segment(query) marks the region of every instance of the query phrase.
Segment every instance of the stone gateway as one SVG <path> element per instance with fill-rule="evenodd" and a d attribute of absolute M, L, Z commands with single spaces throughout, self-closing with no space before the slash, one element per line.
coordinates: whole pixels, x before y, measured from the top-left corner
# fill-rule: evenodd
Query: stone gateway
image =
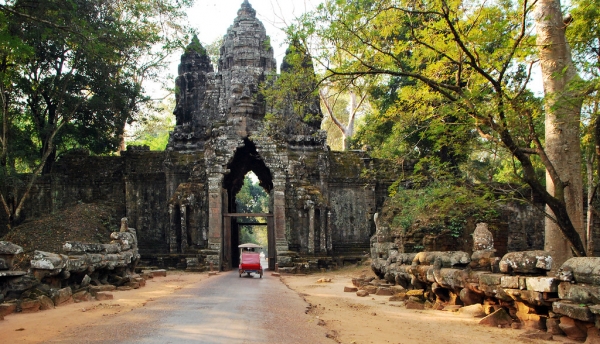
<path fill-rule="evenodd" d="M 235 198 L 247 173 L 252 171 L 270 196 L 269 213 L 264 216 L 267 220 L 269 265 L 272 269 L 277 262 L 282 270 L 315 269 L 359 261 L 369 252 L 370 238 L 375 232 L 373 216 L 382 206 L 392 175 L 375 175 L 379 163 L 361 151 L 331 152 L 326 144 L 326 134 L 319 129 L 322 116 L 315 84 L 289 95 L 289 99 L 303 99 L 304 106 L 291 106 L 266 100 L 261 90 L 272 86 L 277 70 L 269 37 L 249 2 L 244 0 L 233 23 L 224 37 L 217 66 L 213 66 L 206 51 L 195 36 L 182 55 L 176 85 L 176 123 L 165 152 L 150 151 L 147 147 L 130 147 L 119 156 L 94 157 L 81 150 L 65 153 L 49 175 L 42 176 L 29 201 L 30 218 L 66 207 L 76 202 L 107 202 L 129 220 L 129 225 L 137 230 L 138 248 L 143 260 L 155 265 L 184 267 L 186 261 L 197 259 L 200 265 L 213 265 L 226 271 L 238 265 L 237 246 L 239 242 Z M 293 66 L 284 61 L 282 71 L 294 73 Z M 279 121 L 270 121 L 266 114 L 273 114 Z M 309 62 L 301 68 L 312 68 Z"/>

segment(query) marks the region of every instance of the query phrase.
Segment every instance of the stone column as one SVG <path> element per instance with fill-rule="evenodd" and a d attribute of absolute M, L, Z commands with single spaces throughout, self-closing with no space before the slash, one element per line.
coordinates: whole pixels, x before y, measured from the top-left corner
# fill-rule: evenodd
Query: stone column
<path fill-rule="evenodd" d="M 180 218 L 181 224 L 180 228 L 181 240 L 181 253 L 185 253 L 186 250 L 188 246 L 187 235 L 187 208 L 185 205 L 181 205 L 180 208 Z"/>
<path fill-rule="evenodd" d="M 332 252 L 332 227 L 331 223 L 332 219 L 332 215 L 331 211 L 328 211 L 327 214 L 327 250 L 330 255 Z"/>
<path fill-rule="evenodd" d="M 308 230 L 309 228 L 308 235 L 308 241 L 307 246 L 309 255 L 310 254 L 314 254 L 315 252 L 315 211 L 314 202 L 310 201 L 306 201 L 306 206 L 308 209 L 308 219 L 309 223 Z"/>
<path fill-rule="evenodd" d="M 325 207 L 321 207 L 320 212 L 320 251 L 323 255 L 327 253 L 326 238 L 327 224 L 328 222 L 326 218 L 327 210 Z"/>
<path fill-rule="evenodd" d="M 175 211 L 175 207 L 173 204 L 169 204 L 168 208 L 169 216 L 169 221 L 170 225 L 169 227 L 169 231 L 167 234 L 168 243 L 169 247 L 169 252 L 172 253 L 177 253 L 177 231 Z"/>
<path fill-rule="evenodd" d="M 273 182 L 274 187 L 273 192 L 273 202 L 274 228 L 277 252 L 289 251 L 287 240 L 285 234 L 286 227 L 285 208 L 285 176 L 281 174 L 275 174 Z"/>
<path fill-rule="evenodd" d="M 211 262 L 216 266 L 221 267 L 221 244 L 222 240 L 221 235 L 223 221 L 222 214 L 222 194 L 221 189 L 222 179 L 222 175 L 217 173 L 212 173 L 208 178 L 208 187 L 209 191 L 208 196 L 208 249 L 214 252 L 216 254 L 207 255 L 207 263 Z"/>

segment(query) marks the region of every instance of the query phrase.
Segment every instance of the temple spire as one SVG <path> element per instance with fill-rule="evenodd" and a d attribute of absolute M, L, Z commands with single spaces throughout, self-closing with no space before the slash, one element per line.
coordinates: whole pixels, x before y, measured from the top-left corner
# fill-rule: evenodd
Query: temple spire
<path fill-rule="evenodd" d="M 241 6 L 241 7 L 238 11 L 238 17 L 252 17 L 252 18 L 256 17 L 256 12 L 251 5 L 248 0 L 244 0 L 244 1 Z"/>

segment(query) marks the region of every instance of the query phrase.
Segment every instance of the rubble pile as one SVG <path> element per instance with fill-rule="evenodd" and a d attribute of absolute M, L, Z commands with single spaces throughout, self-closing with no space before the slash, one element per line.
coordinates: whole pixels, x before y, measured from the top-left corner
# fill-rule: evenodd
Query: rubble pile
<path fill-rule="evenodd" d="M 26 272 L 22 271 L 11 271 L 15 255 L 23 252 L 22 248 L 9 242 L 0 241 L 0 319 L 9 314 L 16 312 L 26 313 L 49 309 L 68 304 L 86 301 L 113 299 L 111 291 L 136 289 L 144 286 L 148 278 L 166 275 L 166 271 L 151 271 L 140 274 L 135 274 L 135 268 L 140 256 L 138 252 L 136 230 L 127 226 L 127 218 L 122 218 L 120 231 L 111 233 L 112 242 L 107 244 L 68 242 L 64 244 L 63 253 L 54 253 L 35 251 L 30 270 Z"/>
<path fill-rule="evenodd" d="M 352 279 L 358 296 L 392 294 L 389 301 L 402 301 L 407 308 L 419 309 L 428 308 L 451 311 L 463 310 L 484 317 L 480 323 L 487 326 L 522 328 L 535 330 L 544 335 L 564 335 L 575 340 L 600 340 L 600 257 L 570 258 L 553 274 L 553 258 L 548 252 L 540 251 L 509 252 L 501 258 L 494 255 L 493 238 L 486 224 L 477 224 L 472 254 L 458 251 L 444 252 L 398 253 L 398 247 L 386 237 L 385 228 L 379 229 L 371 241 L 372 269 L 380 279 L 368 278 Z"/>

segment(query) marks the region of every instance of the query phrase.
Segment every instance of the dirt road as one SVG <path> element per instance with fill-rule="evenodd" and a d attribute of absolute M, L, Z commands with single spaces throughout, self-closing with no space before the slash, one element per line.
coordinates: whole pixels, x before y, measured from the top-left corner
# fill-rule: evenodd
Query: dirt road
<path fill-rule="evenodd" d="M 335 343 L 326 337 L 326 330 L 316 324 L 312 317 L 305 314 L 306 304 L 299 295 L 266 272 L 262 279 L 257 276 L 239 278 L 236 270 L 214 276 L 181 274 L 166 277 L 174 282 L 161 288 L 153 288 L 150 281 L 149 287 L 139 289 L 138 293 L 147 293 L 136 302 L 127 301 L 127 292 L 115 292 L 115 300 L 74 304 L 34 314 L 18 314 L 7 316 L 0 324 L 1 342 L 12 343 Z M 165 288 L 173 290 L 171 295 L 165 295 Z M 156 280 L 161 284 L 165 281 Z"/>

